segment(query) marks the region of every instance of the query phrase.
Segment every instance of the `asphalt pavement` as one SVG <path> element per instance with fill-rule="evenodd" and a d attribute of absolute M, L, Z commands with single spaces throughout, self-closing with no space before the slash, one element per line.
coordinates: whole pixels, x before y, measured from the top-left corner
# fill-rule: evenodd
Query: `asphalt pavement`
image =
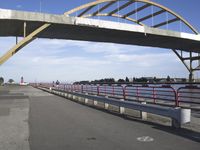
<path fill-rule="evenodd" d="M 136 118 L 129 118 L 120 116 L 114 113 L 107 112 L 100 109 L 96 109 L 53 95 L 31 87 L 16 87 L 14 88 L 7 88 L 7 95 L 14 93 L 23 93 L 24 98 L 18 99 L 24 102 L 26 98 L 26 105 L 24 107 L 29 109 L 28 122 L 28 126 L 29 130 L 28 134 L 28 143 L 31 150 L 79 150 L 77 149 L 86 150 L 129 150 L 133 149 L 138 150 L 175 150 L 199 150 L 200 144 L 200 132 L 190 130 L 185 128 L 181 129 L 174 129 L 169 126 L 161 125 L 147 121 L 142 121 Z M 4 93 L 4 99 L 1 97 L 5 91 L 0 88 L 0 104 L 2 104 L 2 100 L 7 101 Z M 0 131 L 4 130 L 5 126 L 0 126 Z M 7 142 L 0 138 L 0 139 L 1 144 Z M 0 116 L 0 122 L 2 119 L 1 114 Z M 3 106 L 1 105 L 0 109 L 2 110 Z M 9 99 L 13 99 L 12 95 Z M 8 134 L 5 131 L 4 134 Z"/>

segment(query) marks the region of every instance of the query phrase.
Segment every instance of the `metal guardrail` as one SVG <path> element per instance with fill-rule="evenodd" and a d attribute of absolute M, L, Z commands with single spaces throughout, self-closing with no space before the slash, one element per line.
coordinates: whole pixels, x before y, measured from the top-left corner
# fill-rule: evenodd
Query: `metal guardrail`
<path fill-rule="evenodd" d="M 79 85 L 65 84 L 61 84 L 58 86 L 46 83 L 43 83 L 39 85 L 50 88 L 48 87 L 53 87 L 60 90 L 65 91 L 73 91 L 95 95 L 102 96 L 106 96 L 118 99 L 123 99 L 127 101 L 144 101 L 148 103 L 158 104 L 171 106 L 176 107 L 186 107 L 190 108 L 192 106 L 200 109 L 200 87 L 194 86 L 188 86 L 182 87 L 176 90 L 172 87 L 168 85 L 162 86 L 144 86 L 126 85 L 122 86 L 112 85 Z"/>
<path fill-rule="evenodd" d="M 199 107 L 200 109 L 200 87 L 194 86 L 186 86 L 184 87 L 180 87 L 177 91 L 177 98 L 178 106 L 187 105 L 189 104 L 188 108 L 189 107 Z"/>
<path fill-rule="evenodd" d="M 173 88 L 169 86 L 129 86 L 103 85 L 74 85 L 62 84 L 58 86 L 59 87 L 54 86 L 55 88 L 66 91 L 73 91 L 91 94 L 100 96 L 107 96 L 115 98 L 122 99 L 129 101 L 145 101 L 151 103 L 157 104 L 157 103 L 174 106 L 178 106 L 176 90 Z"/>
<path fill-rule="evenodd" d="M 183 109 L 179 107 L 177 108 L 167 107 L 156 105 L 149 104 L 136 102 L 131 101 L 127 101 L 116 99 L 111 98 L 102 96 L 93 95 L 89 95 L 85 93 L 74 91 L 67 91 L 65 87 L 58 89 L 60 88 L 53 87 L 41 86 L 41 89 L 47 91 L 51 93 L 57 94 L 57 95 L 65 97 L 74 101 L 79 101 L 79 98 L 83 98 L 86 105 L 88 103 L 88 99 L 93 100 L 93 105 L 98 105 L 97 104 L 97 102 L 101 102 L 104 103 L 104 108 L 107 109 L 108 109 L 108 105 L 114 105 L 119 107 L 119 110 L 120 114 L 124 114 L 126 108 L 140 111 L 143 119 L 143 115 L 146 120 L 147 115 L 146 112 L 172 118 L 172 126 L 176 128 L 180 128 L 182 124 L 184 124 L 190 122 L 190 118 L 191 110 L 189 109 Z M 74 89 L 72 90 L 76 90 L 78 89 Z"/>

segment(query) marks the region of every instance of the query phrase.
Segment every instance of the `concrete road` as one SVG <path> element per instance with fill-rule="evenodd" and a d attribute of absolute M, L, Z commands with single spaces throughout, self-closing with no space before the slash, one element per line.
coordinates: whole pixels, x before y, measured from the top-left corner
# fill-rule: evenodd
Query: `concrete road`
<path fill-rule="evenodd" d="M 143 122 L 136 119 L 130 119 L 122 117 L 100 110 L 88 107 L 57 96 L 52 95 L 30 87 L 21 87 L 14 90 L 20 92 L 29 97 L 29 103 L 30 107 L 29 114 L 29 142 L 31 150 L 79 150 L 77 149 L 85 150 L 103 150 L 101 149 L 110 150 L 129 150 L 133 149 L 140 150 L 174 150 L 172 149 L 181 150 L 199 150 L 200 144 L 200 133 L 185 129 L 175 130 L 169 127 L 159 125 L 148 122 Z"/>

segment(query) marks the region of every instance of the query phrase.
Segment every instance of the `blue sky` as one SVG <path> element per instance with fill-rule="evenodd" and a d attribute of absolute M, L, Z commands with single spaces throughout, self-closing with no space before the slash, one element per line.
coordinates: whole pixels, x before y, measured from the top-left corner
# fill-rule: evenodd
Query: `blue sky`
<path fill-rule="evenodd" d="M 86 42 L 62 40 L 37 39 L 24 48 L 0 67 L 0 76 L 4 77 L 6 81 L 12 77 L 15 81 L 19 81 L 21 76 L 23 76 L 25 80 L 29 82 L 34 81 L 51 82 L 58 79 L 64 82 L 69 82 L 83 80 L 91 80 L 112 77 L 116 79 L 127 77 L 131 77 L 150 76 L 165 77 L 169 75 L 173 77 L 188 77 L 188 71 L 171 50 L 167 49 L 154 48 L 137 46 L 124 45 L 108 43 Z M 58 0 L 54 1 L 46 0 L 0 0 L 0 8 L 30 11 L 59 14 L 63 14 L 64 12 L 87 2 L 91 2 L 93 0 Z M 198 14 L 200 14 L 200 0 L 189 0 L 191 1 L 183 0 L 152 0 L 168 7 L 182 16 L 187 20 L 200 32 L 200 23 Z M 0 55 L 6 52 L 15 42 L 15 38 L 9 37 L 0 37 Z M 184 32 L 188 32 L 187 28 L 182 25 L 181 30 Z M 195 77 L 199 77 L 200 74 L 195 73 Z M 173 25 L 169 25 L 169 29 L 174 27 Z M 176 28 L 180 28 L 178 24 Z"/>

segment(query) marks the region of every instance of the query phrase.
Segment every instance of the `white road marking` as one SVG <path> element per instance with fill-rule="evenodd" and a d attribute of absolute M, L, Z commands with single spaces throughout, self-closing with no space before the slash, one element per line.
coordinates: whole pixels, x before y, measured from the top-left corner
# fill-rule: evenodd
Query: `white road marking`
<path fill-rule="evenodd" d="M 152 137 L 148 136 L 141 136 L 143 137 L 138 137 L 137 140 L 141 142 L 153 142 L 154 140 Z"/>

